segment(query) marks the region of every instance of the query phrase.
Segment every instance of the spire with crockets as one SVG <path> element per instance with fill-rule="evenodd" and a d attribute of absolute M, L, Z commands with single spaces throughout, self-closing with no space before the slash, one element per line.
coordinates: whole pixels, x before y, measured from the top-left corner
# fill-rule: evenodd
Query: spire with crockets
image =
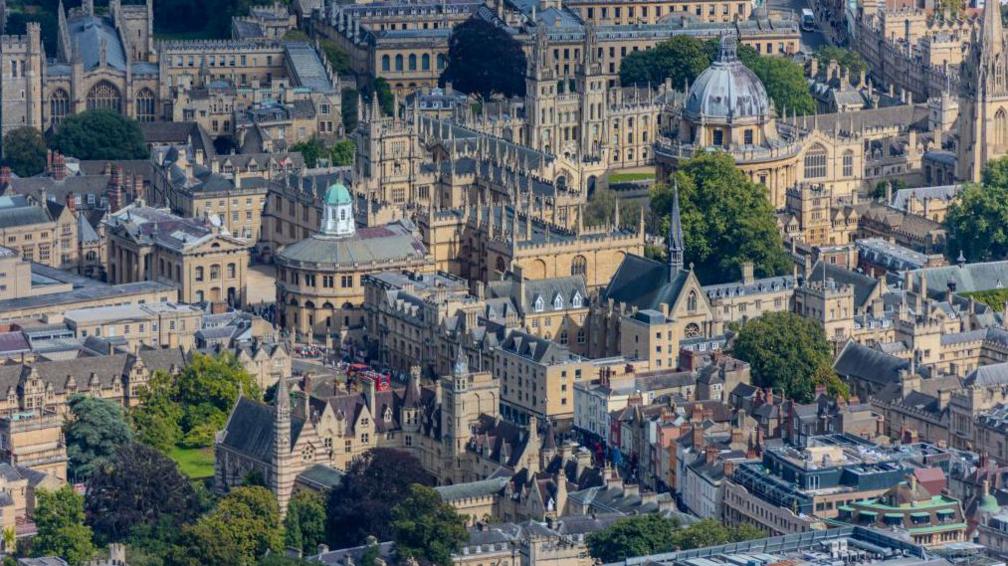
<path fill-rule="evenodd" d="M 683 269 L 684 255 L 684 237 L 681 223 L 678 184 L 674 181 L 674 188 L 673 205 L 671 213 L 668 240 L 668 249 L 669 279 L 671 280 Z"/>

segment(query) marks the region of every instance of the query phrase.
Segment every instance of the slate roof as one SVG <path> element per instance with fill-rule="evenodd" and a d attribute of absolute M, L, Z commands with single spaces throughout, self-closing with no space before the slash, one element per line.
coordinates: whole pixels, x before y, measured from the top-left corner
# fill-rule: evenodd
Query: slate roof
<path fill-rule="evenodd" d="M 278 252 L 278 261 L 284 264 L 306 266 L 353 266 L 357 264 L 382 263 L 407 260 L 422 261 L 427 254 L 426 248 L 414 232 L 412 224 L 408 221 L 402 220 L 393 223 L 380 226 L 360 228 L 352 236 L 334 237 L 318 234 L 287 246 Z"/>
<path fill-rule="evenodd" d="M 956 284 L 956 292 L 962 293 L 1004 288 L 1008 283 L 1008 260 L 990 262 L 968 263 L 961 266 L 957 265 L 925 268 L 912 272 L 913 277 L 918 280 L 922 273 L 925 278 L 929 294 L 933 296 L 945 294 L 949 281 Z"/>
<path fill-rule="evenodd" d="M 505 339 L 500 347 L 504 350 L 545 365 L 551 365 L 580 360 L 580 358 L 558 343 L 535 336 L 519 330 L 513 330 Z"/>
<path fill-rule="evenodd" d="M 243 397 L 238 401 L 225 429 L 223 438 L 220 444 L 251 459 L 267 463 L 272 460 L 275 444 L 275 407 Z M 295 443 L 304 424 L 304 420 L 291 414 L 290 440 L 291 446 Z"/>
<path fill-rule="evenodd" d="M 890 204 L 892 207 L 905 210 L 910 202 L 911 197 L 921 201 L 926 198 L 948 201 L 953 200 L 961 191 L 964 185 L 958 184 L 948 185 L 922 187 L 902 189 L 896 191 Z"/>
<path fill-rule="evenodd" d="M 68 23 L 69 32 L 75 53 L 81 57 L 85 72 L 98 68 L 101 62 L 100 57 L 102 46 L 105 48 L 107 65 L 116 70 L 126 72 L 126 54 L 117 32 L 110 22 L 101 17 L 84 15 L 70 19 Z"/>
<path fill-rule="evenodd" d="M 489 496 L 501 492 L 510 480 L 506 477 L 496 477 L 485 480 L 440 486 L 434 488 L 441 497 L 442 501 L 448 502 L 467 499 L 471 499 Z"/>
<path fill-rule="evenodd" d="M 808 282 L 820 282 L 824 280 L 831 280 L 840 285 L 852 285 L 854 293 L 855 309 L 862 309 L 876 287 L 880 284 L 880 280 L 845 268 L 835 264 L 831 264 L 820 260 L 813 266 Z"/>
<path fill-rule="evenodd" d="M 563 276 L 558 277 L 539 279 L 529 279 L 524 281 L 525 292 L 523 303 L 520 290 L 521 284 L 515 278 L 489 282 L 486 287 L 487 295 L 492 298 L 507 297 L 523 313 L 534 313 L 536 300 L 542 297 L 544 311 L 556 310 L 554 304 L 559 295 L 562 309 L 575 308 L 588 308 L 588 295 L 584 278 L 580 276 Z M 579 299 L 580 307 L 573 307 L 575 297 Z"/>
<path fill-rule="evenodd" d="M 998 386 L 1008 384 L 1008 362 L 1001 362 L 1003 363 L 992 364 L 981 366 L 974 370 L 964 379 L 964 386 Z"/>
<path fill-rule="evenodd" d="M 298 482 L 307 483 L 320 489 L 327 490 L 338 486 L 342 483 L 345 473 L 341 471 L 324 464 L 315 464 L 298 475 Z"/>
<path fill-rule="evenodd" d="M 618 303 L 624 303 L 642 309 L 660 310 L 661 304 L 674 305 L 688 277 L 689 271 L 678 271 L 670 280 L 669 273 L 670 267 L 665 263 L 633 254 L 627 254 L 607 286 L 601 294 L 601 301 L 612 299 Z"/>
<path fill-rule="evenodd" d="M 30 203 L 25 196 L 16 195 L 0 197 L 0 228 L 10 228 L 52 222 L 47 209 Z"/>
<path fill-rule="evenodd" d="M 844 347 L 833 364 L 834 370 L 842 376 L 859 379 L 883 385 L 893 383 L 900 383 L 899 370 L 909 369 L 909 361 L 898 358 L 852 341 L 849 341 Z"/>

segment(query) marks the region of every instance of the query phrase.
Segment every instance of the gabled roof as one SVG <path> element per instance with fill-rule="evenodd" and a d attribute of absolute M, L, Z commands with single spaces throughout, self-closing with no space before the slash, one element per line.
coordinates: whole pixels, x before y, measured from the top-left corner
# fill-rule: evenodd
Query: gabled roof
<path fill-rule="evenodd" d="M 622 303 L 642 309 L 660 310 L 662 303 L 671 306 L 675 304 L 689 275 L 689 271 L 679 271 L 670 278 L 670 267 L 664 263 L 634 254 L 627 254 L 608 285 L 601 294 L 602 301 L 611 299 L 618 303 Z"/>
<path fill-rule="evenodd" d="M 859 379 L 883 385 L 900 382 L 899 370 L 909 369 L 910 362 L 884 353 L 850 340 L 842 350 L 833 365 L 833 369 L 841 376 Z"/>
<path fill-rule="evenodd" d="M 238 402 L 223 433 L 222 445 L 251 459 L 266 462 L 272 461 L 275 447 L 275 408 L 269 405 L 242 397 Z M 294 445 L 304 424 L 304 420 L 291 415 L 290 444 Z"/>

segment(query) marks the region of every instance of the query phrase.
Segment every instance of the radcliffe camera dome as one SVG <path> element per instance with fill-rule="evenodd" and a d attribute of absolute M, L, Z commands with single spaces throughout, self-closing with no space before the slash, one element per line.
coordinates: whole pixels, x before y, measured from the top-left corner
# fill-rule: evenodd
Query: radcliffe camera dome
<path fill-rule="evenodd" d="M 770 102 L 763 84 L 755 74 L 739 61 L 737 56 L 736 39 L 730 35 L 721 36 L 718 58 L 713 64 L 702 72 L 691 87 L 686 100 L 684 114 L 693 121 L 730 121 L 767 116 L 770 110 Z"/>

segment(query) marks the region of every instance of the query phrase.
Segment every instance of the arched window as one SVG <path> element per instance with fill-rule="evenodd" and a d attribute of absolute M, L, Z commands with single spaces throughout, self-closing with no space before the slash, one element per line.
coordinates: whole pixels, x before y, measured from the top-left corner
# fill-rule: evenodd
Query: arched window
<path fill-rule="evenodd" d="M 437 64 L 438 70 L 442 70 L 446 68 L 447 64 L 447 57 L 443 54 L 437 54 Z"/>
<path fill-rule="evenodd" d="M 697 295 L 695 291 L 691 291 L 687 298 L 687 310 L 690 312 L 696 312 L 698 305 L 698 300 Z"/>
<path fill-rule="evenodd" d="M 584 256 L 578 255 L 573 260 L 571 266 L 571 275 L 578 276 L 576 275 L 585 276 L 587 272 L 587 261 Z"/>
<path fill-rule="evenodd" d="M 395 56 L 395 72 L 403 72 L 404 61 L 403 57 L 400 53 Z"/>
<path fill-rule="evenodd" d="M 507 271 L 507 266 L 502 256 L 498 256 L 496 260 L 496 270 L 503 273 L 503 272 Z"/>
<path fill-rule="evenodd" d="M 582 298 L 579 292 L 575 292 L 574 296 L 572 298 L 571 302 L 572 308 L 582 308 Z"/>
<path fill-rule="evenodd" d="M 136 119 L 141 122 L 153 122 L 155 119 L 155 97 L 151 90 L 144 88 L 137 94 L 135 103 Z"/>
<path fill-rule="evenodd" d="M 203 281 L 204 279 L 204 268 L 201 266 L 197 266 L 195 269 L 195 280 L 198 281 Z"/>
<path fill-rule="evenodd" d="M 113 85 L 107 81 L 103 80 L 96 84 L 88 93 L 86 101 L 86 106 L 88 110 L 106 110 L 121 113 L 122 110 L 121 97 L 119 90 Z"/>
<path fill-rule="evenodd" d="M 382 56 L 381 61 L 381 65 L 382 71 L 386 72 L 390 71 L 390 58 L 387 54 Z"/>
<path fill-rule="evenodd" d="M 69 114 L 70 104 L 69 97 L 66 91 L 62 89 L 57 89 L 50 95 L 50 121 L 51 125 L 57 125 Z"/>
<path fill-rule="evenodd" d="M 853 167 L 854 155 L 852 151 L 848 150 L 843 155 L 843 177 L 849 177 L 853 176 Z"/>
<path fill-rule="evenodd" d="M 212 280 L 220 279 L 220 274 L 221 268 L 219 264 L 212 264 L 210 270 L 210 276 Z"/>
<path fill-rule="evenodd" d="M 821 178 L 826 176 L 827 154 L 826 149 L 819 145 L 816 145 L 807 152 L 804 158 L 804 177 L 808 179 Z"/>
<path fill-rule="evenodd" d="M 430 71 L 430 54 L 423 54 L 421 57 L 421 69 L 425 71 Z"/>
<path fill-rule="evenodd" d="M 1008 143 L 1008 116 L 1003 108 L 996 112 L 994 120 L 994 143 L 999 145 Z"/>
<path fill-rule="evenodd" d="M 411 71 L 417 71 L 417 58 L 415 54 L 410 54 L 408 57 L 408 69 Z"/>
<path fill-rule="evenodd" d="M 699 325 L 695 323 L 689 323 L 685 328 L 684 333 L 686 338 L 693 338 L 701 336 Z"/>

